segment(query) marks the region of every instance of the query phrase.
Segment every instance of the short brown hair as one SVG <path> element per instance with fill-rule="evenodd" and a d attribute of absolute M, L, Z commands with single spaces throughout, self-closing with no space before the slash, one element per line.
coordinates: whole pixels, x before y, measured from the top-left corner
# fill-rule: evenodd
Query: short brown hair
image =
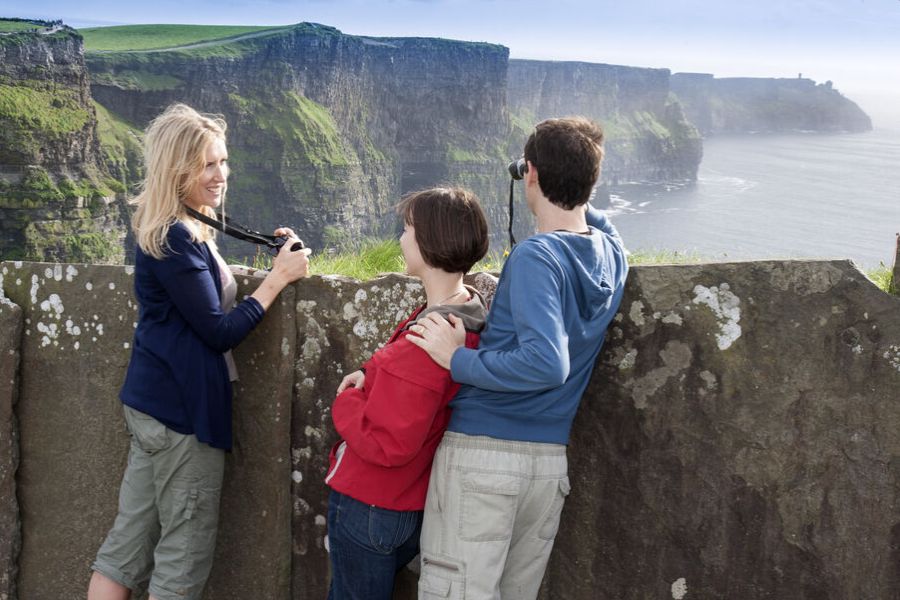
<path fill-rule="evenodd" d="M 600 167 L 603 156 L 603 130 L 597 123 L 583 117 L 568 117 L 544 120 L 537 125 L 525 144 L 524 155 L 538 170 L 540 187 L 544 195 L 554 204 L 570 210 L 587 202 L 600 174 Z"/>
<path fill-rule="evenodd" d="M 457 187 L 441 187 L 414 192 L 405 196 L 397 206 L 397 210 L 404 220 L 415 228 L 415 238 L 424 261 L 430 266 L 452 273 L 467 273 L 487 252 L 489 244 L 487 221 L 477 196 L 471 191 Z"/>

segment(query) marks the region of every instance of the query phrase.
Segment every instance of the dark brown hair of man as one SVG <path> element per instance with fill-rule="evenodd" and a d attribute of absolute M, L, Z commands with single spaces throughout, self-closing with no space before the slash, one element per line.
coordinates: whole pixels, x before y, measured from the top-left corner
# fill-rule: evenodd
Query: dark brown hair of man
<path fill-rule="evenodd" d="M 411 224 L 415 230 L 415 238 L 423 258 L 428 265 L 452 273 L 467 273 L 487 252 L 489 244 L 487 220 L 476 195 L 471 191 L 457 187 L 443 187 L 414 192 L 405 196 L 397 206 L 397 210 L 407 224 Z"/>
<path fill-rule="evenodd" d="M 586 203 L 600 174 L 600 167 L 604 152 L 602 147 L 604 136 L 601 126 L 583 117 L 567 117 L 545 120 L 538 124 L 526 142 L 524 152 L 525 159 L 533 164 L 538 172 L 538 181 L 541 191 L 553 204 L 569 210 Z"/>

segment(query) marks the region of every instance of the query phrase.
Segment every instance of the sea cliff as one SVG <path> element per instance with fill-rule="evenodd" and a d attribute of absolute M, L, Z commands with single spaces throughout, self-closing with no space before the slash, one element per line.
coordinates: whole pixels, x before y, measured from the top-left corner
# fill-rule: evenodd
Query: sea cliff
<path fill-rule="evenodd" d="M 117 191 L 124 191 L 124 187 L 112 177 L 101 158 L 97 118 L 91 98 L 88 74 L 84 64 L 82 39 L 75 30 L 58 24 L 35 22 L 32 29 L 0 33 L 0 215 L 0 256 L 10 259 L 40 259 L 94 262 L 120 262 L 123 257 L 124 230 Z"/>
<path fill-rule="evenodd" d="M 534 122 L 547 118 L 570 114 L 585 115 L 603 124 L 607 139 L 602 181 L 614 184 L 626 181 L 658 182 L 695 181 L 702 154 L 702 146 L 699 132 L 685 117 L 679 101 L 670 91 L 670 72 L 666 69 L 651 69 L 593 63 L 510 60 L 507 97 L 513 121 L 528 133 Z"/>
<path fill-rule="evenodd" d="M 820 84 L 801 76 L 795 79 L 779 78 L 716 78 L 711 74 L 677 73 L 671 77 L 672 88 L 684 104 L 687 116 L 704 135 L 725 134 L 802 132 L 861 132 L 872 130 L 871 119 L 852 101 L 835 89 L 831 81 Z"/>
<path fill-rule="evenodd" d="M 378 38 L 346 35 L 329 26 L 307 23 L 167 48 L 123 51 L 85 50 L 79 33 L 62 25 L 36 22 L 34 30 L 0 32 L 0 257 L 109 263 L 123 260 L 127 219 L 126 194 L 135 192 L 142 176 L 140 136 L 149 121 L 172 102 L 185 102 L 202 111 L 223 114 L 229 123 L 228 140 L 232 169 L 226 209 L 232 217 L 261 230 L 289 224 L 315 249 L 346 248 L 365 236 L 393 236 L 399 227 L 392 207 L 405 192 L 445 183 L 468 185 L 482 198 L 494 232 L 494 250 L 505 246 L 508 185 L 507 162 L 517 157 L 537 120 L 580 113 L 601 122 L 606 132 L 606 155 L 597 202 L 603 204 L 604 186 L 629 182 L 674 183 L 695 181 L 702 154 L 702 135 L 759 131 L 859 131 L 871 126 L 867 116 L 829 85 L 803 80 L 717 80 L 710 76 L 605 64 L 512 60 L 503 45 L 422 38 Z M 244 243 L 222 241 L 227 256 L 247 259 L 255 250 Z M 527 236 L 532 226 L 523 206 L 517 212 L 517 236 Z"/>

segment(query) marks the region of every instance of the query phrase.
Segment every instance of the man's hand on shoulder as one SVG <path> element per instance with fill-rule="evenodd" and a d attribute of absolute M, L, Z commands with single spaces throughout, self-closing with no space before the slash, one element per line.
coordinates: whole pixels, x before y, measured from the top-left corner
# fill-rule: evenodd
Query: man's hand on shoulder
<path fill-rule="evenodd" d="M 449 321 L 440 315 L 431 313 L 417 322 L 410 330 L 413 335 L 406 337 L 410 342 L 426 351 L 435 362 L 442 367 L 449 370 L 452 357 L 457 348 L 465 345 L 465 331 L 462 319 L 452 314 L 448 315 Z"/>

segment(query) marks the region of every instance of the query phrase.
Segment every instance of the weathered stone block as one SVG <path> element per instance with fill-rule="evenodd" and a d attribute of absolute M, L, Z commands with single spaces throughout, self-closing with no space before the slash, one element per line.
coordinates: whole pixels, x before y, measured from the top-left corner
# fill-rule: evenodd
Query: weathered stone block
<path fill-rule="evenodd" d="M 330 416 L 330 407 L 339 383 L 345 375 L 357 369 L 388 337 L 396 325 L 424 300 L 422 286 L 417 280 L 399 275 L 390 275 L 367 282 L 332 276 L 312 277 L 297 286 L 297 356 L 292 428 L 293 508 L 293 557 L 292 596 L 293 600 L 320 599 L 327 595 L 329 566 L 325 543 L 328 489 L 322 482 L 327 471 L 329 451 L 336 439 Z"/>
<path fill-rule="evenodd" d="M 900 573 L 900 300 L 883 293 L 847 262 L 790 261 L 671 267 L 642 267 L 632 270 L 625 298 L 576 419 L 569 452 L 572 488 L 544 588 L 546 598 L 804 598 L 808 599 L 899 598 Z"/>
<path fill-rule="evenodd" d="M 21 351 L 23 364 L 17 413 L 20 436 L 20 464 L 17 476 L 22 524 L 25 533 L 19 560 L 18 591 L 20 598 L 64 598 L 85 592 L 91 562 L 112 521 L 117 501 L 118 487 L 125 461 L 126 435 L 117 394 L 127 363 L 137 307 L 132 300 L 131 277 L 122 267 L 21 263 L 3 278 L 7 296 L 23 308 L 25 320 Z"/>
<path fill-rule="evenodd" d="M 90 565 L 115 516 L 119 486 L 127 455 L 128 441 L 118 396 L 127 365 L 137 313 L 131 268 L 27 263 L 5 275 L 6 293 L 24 308 L 26 320 L 22 348 L 24 369 L 17 411 L 21 430 L 21 462 L 18 479 L 24 537 L 18 581 L 20 598 L 62 598 L 82 595 L 86 589 Z M 235 450 L 227 459 L 216 564 L 205 597 L 221 599 L 288 598 L 290 559 L 289 439 L 290 399 L 294 344 L 292 305 L 293 290 L 288 289 L 270 309 L 270 313 L 235 354 L 242 380 L 237 385 L 235 403 Z M 239 277 L 240 291 L 249 293 L 258 282 Z"/>
<path fill-rule="evenodd" d="M 898 598 L 900 578 L 900 299 L 880 292 L 847 262 L 770 261 L 673 267 L 637 267 L 631 272 L 624 300 L 577 416 L 569 452 L 572 489 L 544 586 L 543 598 L 804 598 L 809 599 Z M 207 598 L 324 598 L 328 577 L 325 529 L 327 455 L 335 438 L 328 411 L 339 381 L 383 343 L 393 326 L 423 299 L 421 285 L 409 278 L 393 275 L 365 283 L 334 277 L 314 277 L 293 285 L 236 354 L 242 377 L 235 399 L 235 451 L 228 459 L 218 551 Z M 19 600 L 82 596 L 93 556 L 112 521 L 127 445 L 117 394 L 127 362 L 136 312 L 127 268 L 4 263 L 3 290 L 24 314 L 18 400 L 21 459 L 16 476 L 24 536 L 18 567 Z M 0 306 L 0 442 L 7 431 L 5 374 L 15 333 L 7 327 L 7 302 Z M 404 571 L 395 597 L 415 598 L 415 575 Z M 9 460 L 14 447 L 0 447 L 0 486 Z M 0 535 L 5 535 L 4 509 L 5 487 L 0 487 Z M 243 293 L 256 283 L 239 279 Z"/>
<path fill-rule="evenodd" d="M 296 349 L 294 305 L 295 287 L 288 286 L 269 309 L 261 324 L 235 349 L 234 355 L 240 379 L 235 384 L 233 428 L 233 451 L 227 455 L 216 555 L 213 568 L 204 596 L 208 600 L 263 598 L 270 600 L 290 600 L 291 538 L 290 450 L 291 399 Z M 252 293 L 262 279 L 237 275 L 239 298 Z"/>
<path fill-rule="evenodd" d="M 15 476 L 18 465 L 18 434 L 14 411 L 18 390 L 21 333 L 23 324 L 22 309 L 3 294 L 3 281 L 13 264 L 3 263 L 0 267 L 0 600 L 11 600 L 16 598 L 16 585 L 17 563 L 21 542 Z"/>

